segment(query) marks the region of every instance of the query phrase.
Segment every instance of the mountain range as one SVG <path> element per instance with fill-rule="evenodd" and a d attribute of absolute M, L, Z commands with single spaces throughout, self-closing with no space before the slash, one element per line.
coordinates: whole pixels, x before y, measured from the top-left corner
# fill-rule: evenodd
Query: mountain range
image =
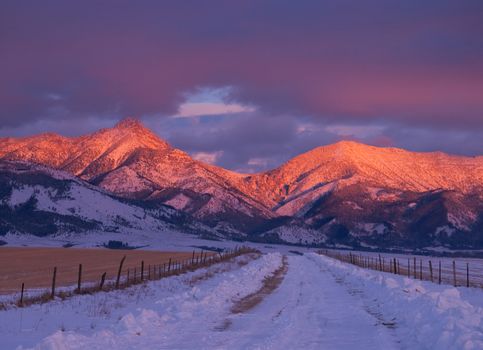
<path fill-rule="evenodd" d="M 345 141 L 317 148 L 293 158 L 276 169 L 256 174 L 241 174 L 195 160 L 186 153 L 171 146 L 135 119 L 125 119 L 112 128 L 100 130 L 93 134 L 71 138 L 53 134 L 45 134 L 24 138 L 2 138 L 0 144 L 0 210 L 15 210 L 12 203 L 13 187 L 46 186 L 46 177 L 93 191 L 115 202 L 151 211 L 148 216 L 182 230 L 191 229 L 217 236 L 258 241 L 337 246 L 410 247 L 444 246 L 451 248 L 483 248 L 483 157 L 454 156 L 439 152 L 418 153 L 396 148 L 383 148 Z M 0 218 L 0 232 L 16 232 L 35 233 L 8 222 L 4 213 Z M 52 225 L 57 226 L 55 232 L 89 229 L 78 224 L 60 225 L 52 218 Z M 103 222 L 102 218 L 84 218 L 88 221 Z M 73 200 L 78 207 L 83 201 Z M 154 230 L 152 223 L 145 229 Z M 35 197 L 35 190 L 27 199 Z"/>

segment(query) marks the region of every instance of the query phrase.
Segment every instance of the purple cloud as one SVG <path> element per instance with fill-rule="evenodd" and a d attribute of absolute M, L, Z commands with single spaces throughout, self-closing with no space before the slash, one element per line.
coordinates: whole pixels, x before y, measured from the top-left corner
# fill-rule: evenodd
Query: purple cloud
<path fill-rule="evenodd" d="M 283 160 L 286 156 L 345 136 L 325 129 L 330 126 L 379 126 L 381 134 L 368 137 L 353 136 L 364 141 L 397 145 L 419 150 L 441 148 L 452 153 L 474 154 L 483 148 L 483 40 L 482 2 L 474 0 L 446 1 L 345 0 L 315 1 L 248 1 L 238 2 L 212 1 L 209 5 L 195 1 L 90 1 L 78 2 L 52 1 L 41 3 L 34 1 L 19 2 L 6 0 L 0 6 L 0 134 L 24 135 L 30 132 L 57 130 L 72 134 L 108 125 L 114 120 L 130 115 L 140 116 L 151 125 L 163 125 L 162 135 L 193 152 L 218 152 L 216 162 L 234 168 L 247 168 L 249 163 L 269 167 Z M 221 88 L 232 87 L 224 98 L 226 104 L 257 107 L 255 112 L 246 113 L 245 118 L 218 119 L 209 125 L 185 121 L 178 125 L 165 118 L 177 113 L 187 94 L 201 88 Z M 302 134 L 296 131 L 309 121 L 318 131 Z"/>

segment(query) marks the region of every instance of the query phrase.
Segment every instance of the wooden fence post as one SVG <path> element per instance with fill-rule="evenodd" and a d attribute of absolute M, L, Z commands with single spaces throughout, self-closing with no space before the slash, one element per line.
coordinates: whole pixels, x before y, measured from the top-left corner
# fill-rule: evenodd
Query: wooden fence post
<path fill-rule="evenodd" d="M 454 260 L 453 260 L 452 264 L 453 268 L 453 283 L 455 288 L 457 286 L 456 275 L 456 264 Z"/>
<path fill-rule="evenodd" d="M 23 306 L 23 302 L 24 290 L 24 283 L 22 283 L 21 289 L 21 293 L 19 305 L 22 306 Z"/>
<path fill-rule="evenodd" d="M 53 299 L 55 295 L 56 276 L 57 271 L 57 267 L 54 267 L 52 282 L 51 294 L 51 298 Z"/>
<path fill-rule="evenodd" d="M 171 260 L 172 262 L 171 258 L 169 258 L 168 267 L 168 274 L 170 272 L 171 268 Z"/>
<path fill-rule="evenodd" d="M 127 272 L 127 283 L 125 284 L 129 285 L 130 281 L 130 270 L 128 267 Z"/>
<path fill-rule="evenodd" d="M 422 265 L 422 259 L 420 259 L 420 280 L 423 280 Z"/>
<path fill-rule="evenodd" d="M 466 286 L 468 287 L 470 286 L 469 281 L 469 263 L 467 263 L 466 266 L 466 276 L 467 274 L 466 278 L 467 276 L 466 281 Z"/>
<path fill-rule="evenodd" d="M 102 290 L 105 280 L 106 274 L 106 272 L 104 272 L 101 277 L 100 285 L 99 286 L 99 290 Z"/>
<path fill-rule="evenodd" d="M 430 277 L 432 283 L 433 281 L 433 272 L 432 263 L 430 259 L 429 261 Z"/>
<path fill-rule="evenodd" d="M 378 254 L 379 262 L 379 270 L 382 271 L 382 259 L 380 254 Z"/>
<path fill-rule="evenodd" d="M 144 260 L 142 260 L 141 265 L 141 281 L 145 280 L 144 279 Z"/>
<path fill-rule="evenodd" d="M 151 278 L 151 266 L 149 263 L 148 268 L 148 280 L 152 279 Z"/>
<path fill-rule="evenodd" d="M 123 265 L 126 258 L 126 256 L 125 256 L 121 259 L 120 264 L 118 270 L 118 272 L 116 282 L 116 288 L 119 288 L 121 274 Z"/>
<path fill-rule="evenodd" d="M 441 261 L 439 261 L 439 265 L 438 278 L 438 282 L 440 285 L 442 281 L 441 274 Z"/>
<path fill-rule="evenodd" d="M 417 279 L 416 264 L 416 257 L 414 257 L 413 260 L 413 267 L 414 275 L 414 279 Z"/>
<path fill-rule="evenodd" d="M 81 288 L 82 272 L 82 264 L 79 264 L 78 273 L 77 289 L 77 293 L 81 294 Z"/>
<path fill-rule="evenodd" d="M 408 266 L 407 264 L 408 269 L 407 274 L 408 278 L 410 278 L 410 258 L 408 258 Z"/>

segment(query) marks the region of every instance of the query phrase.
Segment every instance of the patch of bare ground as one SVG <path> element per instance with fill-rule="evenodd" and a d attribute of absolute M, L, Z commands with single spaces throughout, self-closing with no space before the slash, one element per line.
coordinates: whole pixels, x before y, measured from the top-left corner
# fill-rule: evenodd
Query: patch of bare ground
<path fill-rule="evenodd" d="M 239 300 L 232 306 L 231 311 L 233 314 L 237 314 L 246 312 L 253 308 L 261 302 L 265 297 L 269 295 L 280 286 L 287 272 L 288 268 L 287 256 L 283 256 L 282 265 L 271 275 L 266 277 L 263 281 L 262 287 L 257 291 Z"/>

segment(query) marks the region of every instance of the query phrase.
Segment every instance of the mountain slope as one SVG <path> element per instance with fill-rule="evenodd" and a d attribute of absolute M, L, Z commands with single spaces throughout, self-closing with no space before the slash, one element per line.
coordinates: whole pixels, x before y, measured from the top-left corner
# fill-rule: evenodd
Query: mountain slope
<path fill-rule="evenodd" d="M 64 172 L 29 163 L 22 162 L 0 161 L 0 236 L 8 233 L 13 234 L 31 234 L 36 236 L 59 235 L 63 236 L 83 232 L 109 232 L 113 233 L 140 232 L 162 233 L 168 231 L 196 232 L 200 234 L 215 234 L 209 228 L 192 221 L 183 214 L 169 207 L 160 205 L 154 206 L 148 206 L 138 203 L 113 197 L 98 188 Z"/>
<path fill-rule="evenodd" d="M 294 158 L 280 167 L 269 172 L 245 178 L 245 186 L 259 190 L 253 192 L 278 214 L 294 217 L 298 227 L 305 227 L 306 233 L 290 240 L 297 243 L 312 242 L 353 245 L 362 244 L 373 246 L 400 246 L 421 247 L 429 245 L 445 245 L 453 247 L 467 248 L 483 246 L 483 157 L 459 157 L 438 153 L 416 153 L 394 148 L 381 148 L 346 141 L 327 146 L 320 147 Z M 286 229 L 282 227 L 273 229 L 266 234 L 280 237 L 287 236 Z M 320 233 L 314 237 L 314 230 Z"/>
<path fill-rule="evenodd" d="M 171 146 L 135 120 L 127 119 L 110 129 L 103 129 L 93 134 L 75 138 L 68 138 L 52 134 L 47 134 L 21 139 L 0 139 L 0 159 L 29 161 L 66 171 L 117 196 L 149 203 L 162 203 L 190 214 L 222 232 L 239 235 L 248 234 L 248 239 L 284 241 L 306 244 L 391 245 L 407 246 L 444 245 L 467 248 L 483 246 L 483 157 L 461 157 L 439 153 L 417 153 L 395 148 L 382 148 L 346 141 L 317 148 L 294 158 L 276 169 L 263 173 L 249 175 L 239 174 L 194 160 L 188 154 Z"/>
<path fill-rule="evenodd" d="M 258 218 L 268 218 L 273 214 L 254 199 L 239 191 L 233 186 L 234 180 L 242 176 L 232 172 L 196 161 L 183 151 L 173 148 L 135 120 L 127 118 L 111 129 L 104 129 L 93 134 L 75 138 L 68 138 L 51 134 L 46 134 L 24 139 L 0 139 L 0 158 L 8 160 L 19 160 L 33 162 L 69 172 L 117 195 L 127 198 L 149 200 L 165 203 L 216 224 L 220 221 L 231 221 L 236 217 L 241 217 L 246 222 Z"/>
<path fill-rule="evenodd" d="M 251 176 L 245 179 L 246 185 L 249 189 L 253 189 L 255 196 L 276 210 L 288 215 L 292 215 L 306 203 L 300 199 L 316 192 L 322 195 L 328 191 L 357 183 L 370 187 L 405 191 L 424 192 L 440 189 L 457 191 L 465 194 L 481 191 L 483 187 L 483 157 L 465 157 L 451 156 L 440 152 L 432 153 L 417 153 L 395 148 L 381 148 L 348 141 L 343 141 L 332 145 L 317 148 L 292 159 L 280 167 L 269 172 Z M 297 200 L 297 205 L 292 204 L 292 209 L 283 208 L 286 204 Z M 309 196 L 307 202 L 314 198 Z"/>

